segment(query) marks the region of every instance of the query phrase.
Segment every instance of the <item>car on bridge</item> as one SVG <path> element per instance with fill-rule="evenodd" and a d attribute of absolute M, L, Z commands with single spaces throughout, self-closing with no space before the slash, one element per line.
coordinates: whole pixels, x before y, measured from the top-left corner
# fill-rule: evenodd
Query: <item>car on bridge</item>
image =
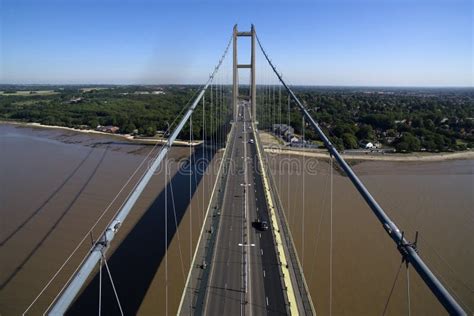
<path fill-rule="evenodd" d="M 257 220 L 253 222 L 253 227 L 261 231 L 265 231 L 269 229 L 268 221 L 264 220 L 257 219 Z"/>
<path fill-rule="evenodd" d="M 250 139 L 249 142 L 250 144 L 254 144 L 254 140 L 252 139 Z"/>

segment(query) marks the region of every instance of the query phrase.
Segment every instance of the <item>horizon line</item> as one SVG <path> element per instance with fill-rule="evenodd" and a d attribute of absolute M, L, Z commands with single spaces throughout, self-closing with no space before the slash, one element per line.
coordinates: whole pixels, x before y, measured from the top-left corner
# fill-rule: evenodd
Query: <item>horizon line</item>
<path fill-rule="evenodd" d="M 0 83 L 0 86 L 88 86 L 86 85 L 93 86 L 161 86 L 199 86 L 204 84 L 202 83 Z M 289 86 L 306 87 L 316 87 L 339 88 L 465 88 L 474 88 L 474 84 L 470 86 L 466 85 L 382 85 L 359 85 L 337 84 L 292 84 Z M 232 83 L 227 83 L 223 85 L 232 85 Z M 245 86 L 249 84 L 240 84 L 240 86 Z M 278 83 L 273 85 L 280 85 Z"/>

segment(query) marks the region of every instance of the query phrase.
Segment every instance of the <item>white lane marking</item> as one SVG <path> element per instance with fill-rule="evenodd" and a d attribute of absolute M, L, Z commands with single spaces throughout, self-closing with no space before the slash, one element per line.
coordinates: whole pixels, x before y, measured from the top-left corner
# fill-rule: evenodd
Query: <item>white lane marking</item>
<path fill-rule="evenodd" d="M 219 229 L 217 235 L 216 239 L 217 239 L 215 246 L 217 248 L 219 248 L 220 234 L 221 236 L 222 229 Z M 211 265 L 211 269 L 209 278 L 209 282 L 212 282 L 215 269 L 214 268 L 215 265 Z M 234 147 L 236 134 L 234 136 L 234 140 L 232 146 L 231 153 L 231 157 L 233 157 L 236 149 L 236 145 Z M 210 295 L 208 295 L 205 300 L 204 309 L 204 314 L 206 314 L 209 298 Z M 211 201 L 217 185 L 217 181 L 216 180 L 211 196 Z M 227 190 L 225 190 L 223 200 L 225 200 L 227 195 Z M 221 165 L 218 172 L 218 176 L 220 175 L 222 164 Z M 229 176 L 226 181 L 226 184 L 229 183 Z M 219 219 L 219 223 L 223 222 Z M 208 211 L 209 213 L 209 208 Z M 206 215 L 207 217 L 207 212 Z M 199 240 L 198 243 L 199 245 Z"/>
<path fill-rule="evenodd" d="M 251 262 L 250 251 L 246 251 L 246 255 L 244 259 L 245 265 L 245 298 L 248 299 L 249 306 L 252 306 L 252 281 L 249 277 L 251 274 Z M 244 155 L 243 164 L 244 178 L 244 182 L 246 186 L 251 186 L 248 179 L 247 146 L 249 145 L 244 145 Z M 248 192 L 244 186 L 244 217 L 246 220 L 246 226 L 250 226 L 249 222 L 248 209 Z M 250 244 L 249 235 L 250 234 L 246 234 L 246 245 Z M 246 131 L 246 123 L 244 120 L 243 126 L 243 130 Z M 244 138 L 245 144 L 247 141 L 247 134 L 244 134 Z M 252 310 L 250 307 L 249 314 L 252 315 Z M 243 305 L 241 305 L 241 315 L 242 313 L 242 309 Z M 244 113 L 244 119 L 245 117 L 245 111 Z M 251 246 L 255 246 L 252 243 Z"/>

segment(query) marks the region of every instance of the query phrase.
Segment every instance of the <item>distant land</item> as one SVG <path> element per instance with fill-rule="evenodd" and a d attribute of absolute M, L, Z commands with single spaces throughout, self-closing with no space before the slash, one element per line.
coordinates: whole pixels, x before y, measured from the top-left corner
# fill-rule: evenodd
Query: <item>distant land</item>
<path fill-rule="evenodd" d="M 373 149 L 387 149 L 402 153 L 415 152 L 448 152 L 469 150 L 474 147 L 474 87 L 446 88 L 414 87 L 377 87 L 295 86 L 294 90 L 315 118 L 328 133 L 333 143 L 340 149 L 366 149 L 369 143 Z M 83 129 L 97 129 L 107 132 L 152 137 L 165 131 L 173 120 L 192 99 L 199 86 L 195 85 L 102 85 L 98 84 L 82 85 L 5 85 L 0 85 L 0 120 L 7 121 L 26 122 Z M 257 93 L 259 129 L 269 131 L 288 145 L 316 147 L 321 144 L 311 128 L 303 128 L 301 115 L 294 105 L 288 110 L 287 93 L 279 86 L 259 86 Z M 231 119 L 229 108 L 231 85 L 214 86 L 212 112 L 210 90 L 206 96 L 206 111 L 200 105 L 193 115 L 193 139 L 201 139 L 215 134 L 218 128 Z M 203 114 L 214 121 L 212 125 L 203 123 Z M 184 128 L 181 138 L 189 138 L 189 129 Z M 249 88 L 244 86 L 241 93 Z"/>

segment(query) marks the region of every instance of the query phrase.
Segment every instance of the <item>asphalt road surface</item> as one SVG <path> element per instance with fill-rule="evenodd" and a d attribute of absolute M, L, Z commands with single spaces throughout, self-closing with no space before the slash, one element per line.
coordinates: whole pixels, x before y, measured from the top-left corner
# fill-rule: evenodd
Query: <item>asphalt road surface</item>
<path fill-rule="evenodd" d="M 280 315 L 287 314 L 273 237 L 271 230 L 259 230 L 254 223 L 258 219 L 268 221 L 269 216 L 264 194 L 263 184 L 259 169 L 256 146 L 251 140 L 253 136 L 251 128 L 248 102 L 239 103 L 239 118 L 235 125 L 235 132 L 233 138 L 229 141 L 234 142 L 231 155 L 232 163 L 231 169 L 233 173 L 228 176 L 224 194 L 224 199 L 213 260 L 210 265 L 210 274 L 204 309 L 204 315 Z"/>

